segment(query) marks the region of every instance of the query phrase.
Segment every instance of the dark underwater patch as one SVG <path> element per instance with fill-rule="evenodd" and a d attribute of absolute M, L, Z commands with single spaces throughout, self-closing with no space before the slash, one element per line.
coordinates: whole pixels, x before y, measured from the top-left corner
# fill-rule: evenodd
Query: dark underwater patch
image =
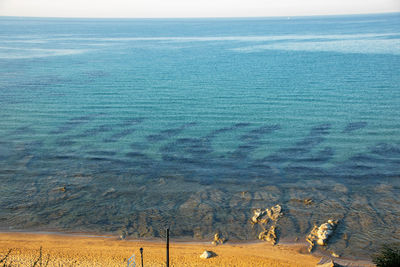
<path fill-rule="evenodd" d="M 149 147 L 146 143 L 142 142 L 134 142 L 130 144 L 130 147 L 135 150 L 144 150 L 148 148 Z"/>
<path fill-rule="evenodd" d="M 311 167 L 304 165 L 293 164 L 289 164 L 287 167 L 283 168 L 284 173 L 286 177 L 293 177 L 297 179 L 302 178 L 321 177 L 319 176 L 323 177 L 327 174 L 326 173 L 322 168 L 315 167 Z"/>
<path fill-rule="evenodd" d="M 147 159 L 147 157 L 144 153 L 136 152 L 129 152 L 124 155 L 131 158 L 142 158 L 146 157 Z"/>
<path fill-rule="evenodd" d="M 89 151 L 85 153 L 89 155 L 102 156 L 113 156 L 117 154 L 116 152 L 112 151 L 104 151 L 101 150 L 97 151 Z"/>
<path fill-rule="evenodd" d="M 28 151 L 32 152 L 42 147 L 44 143 L 44 141 L 42 140 L 36 140 L 38 141 L 34 141 L 26 143 L 24 145 L 25 150 Z"/>
<path fill-rule="evenodd" d="M 98 162 L 99 161 L 110 161 L 111 159 L 106 157 L 96 156 L 92 157 L 88 157 L 87 159 L 89 160 Z"/>
<path fill-rule="evenodd" d="M 246 143 L 238 146 L 238 147 L 235 151 L 230 154 L 231 158 L 238 159 L 244 159 L 249 157 L 254 151 L 258 147 L 259 143 L 255 142 L 251 143 Z"/>
<path fill-rule="evenodd" d="M 167 140 L 178 135 L 184 131 L 186 129 L 195 125 L 197 124 L 195 122 L 191 122 L 189 123 L 183 124 L 183 125 L 177 128 L 173 128 L 162 130 L 158 133 L 149 135 L 146 137 L 147 141 L 152 142 L 157 142 Z"/>
<path fill-rule="evenodd" d="M 129 135 L 136 131 L 136 129 L 126 129 L 122 131 L 114 134 L 108 138 L 105 138 L 103 141 L 107 143 L 112 142 L 116 142 L 120 139 Z"/>
<path fill-rule="evenodd" d="M 112 129 L 110 125 L 101 125 L 99 126 L 94 128 L 88 129 L 83 132 L 79 134 L 73 135 L 76 137 L 80 138 L 84 137 L 88 137 L 97 135 L 101 133 L 112 131 Z"/>
<path fill-rule="evenodd" d="M 364 128 L 367 126 L 367 122 L 359 121 L 361 122 L 352 122 L 347 124 L 345 128 L 342 132 L 345 133 L 350 133 L 357 130 Z"/>
<path fill-rule="evenodd" d="M 93 119 L 94 115 L 88 115 L 84 116 L 81 116 L 72 118 L 68 120 L 65 124 L 50 132 L 52 134 L 60 134 L 65 133 L 79 126 L 87 123 L 91 120 Z"/>
<path fill-rule="evenodd" d="M 129 168 L 133 167 L 136 171 L 141 171 L 144 175 L 148 175 L 151 173 L 156 172 L 159 170 L 158 169 L 154 167 L 158 164 L 157 160 L 155 160 L 151 158 L 147 155 L 143 153 L 137 152 L 129 152 L 124 155 L 128 158 L 129 165 L 130 164 Z"/>
<path fill-rule="evenodd" d="M 184 129 L 195 126 L 199 123 L 196 122 L 188 122 L 190 123 L 186 123 L 181 126 L 184 128 Z"/>
<path fill-rule="evenodd" d="M 296 143 L 297 148 L 298 147 L 301 147 L 307 150 L 308 150 L 320 144 L 325 140 L 325 138 L 320 136 L 309 136 Z M 307 149 L 308 147 L 309 149 Z"/>
<path fill-rule="evenodd" d="M 291 147 L 279 149 L 278 151 L 262 159 L 267 162 L 279 163 L 290 162 L 296 162 L 310 160 L 314 158 L 305 156 L 313 150 L 316 147 L 325 141 L 325 136 L 328 135 L 331 128 L 331 124 L 321 124 L 316 126 L 312 127 L 308 135 L 301 140 L 295 143 L 295 145 Z M 328 153 L 330 151 L 324 151 Z"/>
<path fill-rule="evenodd" d="M 250 126 L 252 124 L 250 123 L 236 123 L 231 127 L 234 129 L 236 129 Z"/>
<path fill-rule="evenodd" d="M 36 132 L 35 130 L 30 127 L 32 126 L 21 126 L 23 127 L 19 127 L 10 133 L 12 135 L 31 134 L 35 134 Z"/>
<path fill-rule="evenodd" d="M 393 145 L 385 143 L 379 143 L 374 146 L 370 147 L 369 151 L 371 152 L 369 153 L 375 154 L 386 157 L 400 157 L 400 145 Z"/>
<path fill-rule="evenodd" d="M 265 125 L 258 128 L 254 129 L 243 135 L 238 138 L 241 139 L 239 140 L 248 142 L 253 141 L 253 142 L 258 140 L 262 138 L 263 134 L 264 135 L 270 134 L 277 130 L 281 130 L 281 126 L 277 124 L 274 125 Z"/>
<path fill-rule="evenodd" d="M 67 138 L 60 138 L 55 141 L 55 143 L 59 146 L 65 147 L 66 146 L 71 146 L 75 144 L 76 144 L 76 142 L 72 140 L 71 139 L 66 137 Z"/>
<path fill-rule="evenodd" d="M 108 76 L 108 72 L 103 71 L 99 70 L 95 71 L 87 71 L 82 74 L 89 80 L 92 81 L 98 78 L 102 78 L 103 77 Z"/>
<path fill-rule="evenodd" d="M 254 129 L 249 132 L 252 134 L 269 134 L 277 130 L 280 130 L 281 128 L 281 126 L 277 124 L 273 124 L 275 125 L 265 125 L 258 128 Z"/>
<path fill-rule="evenodd" d="M 215 136 L 220 134 L 234 131 L 238 129 L 247 127 L 251 125 L 250 123 L 236 123 L 230 126 L 217 129 L 212 131 L 207 135 L 206 136 L 207 139 L 211 139 L 215 137 Z"/>
<path fill-rule="evenodd" d="M 366 154 L 359 154 L 352 156 L 348 159 L 351 163 L 356 164 L 367 164 L 373 166 L 380 163 L 385 163 L 386 161 L 385 159 L 374 157 L 370 155 Z"/>
<path fill-rule="evenodd" d="M 149 135 L 146 137 L 147 141 L 152 142 L 157 142 L 169 139 L 177 135 L 183 131 L 183 129 L 181 128 L 171 128 L 173 129 L 168 129 L 160 131 L 158 134 L 155 134 Z"/>
<path fill-rule="evenodd" d="M 160 148 L 160 152 L 164 155 L 174 154 L 181 155 L 190 155 L 193 157 L 198 157 L 203 158 L 203 156 L 212 152 L 213 151 L 211 147 L 209 142 L 202 138 L 180 138 L 175 141 L 171 143 L 167 144 Z"/>
<path fill-rule="evenodd" d="M 143 117 L 139 117 L 137 118 L 131 118 L 123 120 L 123 121 L 124 122 L 117 124 L 117 126 L 122 127 L 128 127 L 135 126 L 143 122 L 144 120 L 145 122 L 145 118 Z"/>
<path fill-rule="evenodd" d="M 52 157 L 51 158 L 51 159 L 62 160 L 70 160 L 77 159 L 77 157 L 76 156 L 64 155 L 56 155 Z"/>
<path fill-rule="evenodd" d="M 305 154 L 310 151 L 309 150 L 301 147 L 290 147 L 292 148 L 287 148 L 281 149 L 271 155 L 268 156 L 263 158 L 263 161 L 268 162 L 276 163 L 293 162 L 297 160 L 299 159 L 297 158 L 302 158 L 304 154 Z"/>
<path fill-rule="evenodd" d="M 318 162 L 327 162 L 332 159 L 335 153 L 332 147 L 325 147 L 316 154 L 311 157 L 311 161 Z"/>
<path fill-rule="evenodd" d="M 181 166 L 183 166 L 182 164 L 192 164 L 196 162 L 191 158 L 187 156 L 172 154 L 163 154 L 162 156 L 162 160 L 166 162 L 172 162 L 175 164 L 181 164 Z M 175 166 L 178 167 L 178 165 Z"/>
<path fill-rule="evenodd" d="M 330 123 L 326 123 L 322 124 L 312 127 L 310 131 L 309 136 L 319 136 L 328 135 L 331 128 L 332 127 Z"/>

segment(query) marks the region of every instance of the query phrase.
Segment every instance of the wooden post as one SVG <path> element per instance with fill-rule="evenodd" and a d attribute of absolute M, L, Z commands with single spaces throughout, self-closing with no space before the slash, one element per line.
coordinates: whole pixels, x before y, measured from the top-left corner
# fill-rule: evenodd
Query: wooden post
<path fill-rule="evenodd" d="M 166 267 L 169 267 L 169 229 L 170 231 L 169 226 L 166 230 Z"/>
<path fill-rule="evenodd" d="M 143 248 L 140 248 L 141 258 L 141 267 L 144 267 L 143 262 Z"/>

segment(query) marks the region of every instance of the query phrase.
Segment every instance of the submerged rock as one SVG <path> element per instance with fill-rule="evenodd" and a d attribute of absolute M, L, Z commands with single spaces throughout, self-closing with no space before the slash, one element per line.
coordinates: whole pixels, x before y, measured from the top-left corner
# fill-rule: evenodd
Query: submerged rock
<path fill-rule="evenodd" d="M 312 205 L 313 203 L 313 199 L 311 198 L 297 199 L 299 198 L 294 198 L 289 201 L 301 203 L 307 206 L 308 205 Z"/>
<path fill-rule="evenodd" d="M 252 218 L 251 217 L 251 222 L 254 224 L 260 223 L 263 224 L 267 224 L 270 218 L 273 221 L 277 221 L 280 216 L 282 216 L 282 209 L 280 205 L 279 204 L 274 206 L 269 209 L 268 208 L 264 210 L 260 209 L 257 209 L 253 211 L 254 214 Z"/>
<path fill-rule="evenodd" d="M 282 207 L 278 204 L 274 206 L 268 209 L 268 208 L 264 210 L 259 209 L 253 210 L 254 214 L 252 218 L 251 217 L 251 222 L 254 224 L 259 224 L 263 229 L 263 231 L 259 233 L 258 237 L 261 241 L 262 240 L 270 242 L 274 245 L 276 244 L 277 236 L 276 231 L 275 233 L 276 228 L 276 224 L 280 216 L 282 216 Z M 268 230 L 266 230 L 268 225 L 269 224 L 271 225 Z"/>
<path fill-rule="evenodd" d="M 64 185 L 65 186 L 55 188 L 54 190 L 57 191 L 65 192 L 66 190 L 66 186 Z"/>
<path fill-rule="evenodd" d="M 303 202 L 305 205 L 309 205 L 313 204 L 313 200 L 311 198 L 307 198 L 303 200 Z"/>
<path fill-rule="evenodd" d="M 117 191 L 112 187 L 110 188 L 102 194 L 103 197 L 113 193 Z"/>

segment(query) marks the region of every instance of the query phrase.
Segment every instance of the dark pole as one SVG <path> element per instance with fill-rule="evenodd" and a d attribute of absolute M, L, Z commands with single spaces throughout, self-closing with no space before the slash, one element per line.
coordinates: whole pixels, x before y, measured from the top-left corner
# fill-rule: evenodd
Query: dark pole
<path fill-rule="evenodd" d="M 141 267 L 145 266 L 143 264 L 143 248 L 140 248 L 141 258 Z"/>
<path fill-rule="evenodd" d="M 166 267 L 169 267 L 169 230 L 171 229 L 167 228 L 166 231 Z"/>

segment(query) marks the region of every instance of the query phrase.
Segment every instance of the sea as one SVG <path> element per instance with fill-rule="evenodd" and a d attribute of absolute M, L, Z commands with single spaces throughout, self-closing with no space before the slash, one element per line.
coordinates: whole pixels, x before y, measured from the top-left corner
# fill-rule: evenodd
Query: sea
<path fill-rule="evenodd" d="M 283 215 L 275 223 L 279 242 L 303 243 L 313 227 L 330 219 L 340 221 L 326 247 L 316 248 L 351 258 L 367 258 L 383 245 L 400 241 L 400 13 L 367 15 L 257 18 L 158 19 L 93 19 L 0 17 L 0 231 L 16 231 L 109 234 L 129 239 L 159 239 L 165 237 L 165 228 L 170 227 L 171 238 L 178 240 L 211 241 L 216 232 L 231 242 L 254 242 L 263 228 L 249 223 L 255 209 L 265 209 L 280 204 Z"/>

